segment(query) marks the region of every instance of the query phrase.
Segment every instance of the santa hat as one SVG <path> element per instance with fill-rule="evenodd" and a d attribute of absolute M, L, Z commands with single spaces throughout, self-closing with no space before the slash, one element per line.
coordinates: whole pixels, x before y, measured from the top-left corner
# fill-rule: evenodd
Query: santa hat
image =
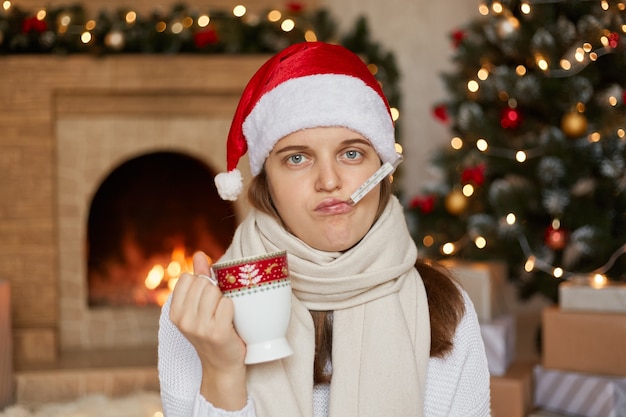
<path fill-rule="evenodd" d="M 221 199 L 235 201 L 243 188 L 242 176 L 237 167 L 239 160 L 247 151 L 252 175 L 257 176 L 261 171 L 265 160 L 277 142 L 282 138 L 296 131 L 317 127 L 346 127 L 362 135 L 371 142 L 383 162 L 392 162 L 396 159 L 394 127 L 388 103 L 379 84 L 366 65 L 358 56 L 341 46 L 318 42 L 303 42 L 288 47 L 274 56 L 263 65 L 250 80 L 243 93 L 231 125 L 227 145 L 227 173 L 219 173 L 214 179 Z"/>

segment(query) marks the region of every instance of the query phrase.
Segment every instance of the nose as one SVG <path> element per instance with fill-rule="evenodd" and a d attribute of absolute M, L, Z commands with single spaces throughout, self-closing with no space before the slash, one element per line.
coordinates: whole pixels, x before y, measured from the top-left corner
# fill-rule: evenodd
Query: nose
<path fill-rule="evenodd" d="M 315 186 L 317 191 L 333 191 L 341 188 L 342 182 L 340 174 L 337 166 L 335 161 L 318 161 L 318 167 L 317 178 Z"/>

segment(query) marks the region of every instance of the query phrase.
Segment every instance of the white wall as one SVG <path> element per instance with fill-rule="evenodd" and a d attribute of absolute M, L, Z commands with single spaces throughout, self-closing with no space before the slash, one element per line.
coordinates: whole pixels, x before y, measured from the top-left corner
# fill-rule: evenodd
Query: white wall
<path fill-rule="evenodd" d="M 404 147 L 405 161 L 402 166 L 401 184 L 405 199 L 417 193 L 427 182 L 438 179 L 438 173 L 429 161 L 434 148 L 446 145 L 450 136 L 449 131 L 431 116 L 431 109 L 434 103 L 446 96 L 439 74 L 445 69 L 450 68 L 453 49 L 449 39 L 449 33 L 461 25 L 478 16 L 478 0 L 333 0 L 318 0 L 319 5 L 328 9 L 337 21 L 342 32 L 350 29 L 360 14 L 367 17 L 372 38 L 394 53 L 401 73 L 402 101 L 401 115 L 402 133 L 400 140 Z"/>

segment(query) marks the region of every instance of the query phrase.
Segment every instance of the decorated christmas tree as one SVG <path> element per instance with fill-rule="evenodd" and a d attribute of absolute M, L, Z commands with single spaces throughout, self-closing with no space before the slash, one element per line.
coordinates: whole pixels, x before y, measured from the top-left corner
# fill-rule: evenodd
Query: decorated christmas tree
<path fill-rule="evenodd" d="M 512 279 L 519 284 L 522 298 L 540 292 L 556 301 L 558 284 L 564 280 L 623 280 L 626 270 L 626 206 L 626 5 L 623 1 L 591 0 L 539 0 L 535 1 L 497 0 L 480 4 L 479 16 L 451 34 L 454 47 L 452 70 L 442 75 L 448 96 L 433 108 L 433 115 L 448 127 L 451 135 L 450 143 L 434 155 L 433 164 L 442 170 L 442 182 L 427 187 L 407 203 L 407 209 L 414 219 L 413 232 L 423 255 L 438 259 L 449 257 L 468 260 L 505 260 Z"/>

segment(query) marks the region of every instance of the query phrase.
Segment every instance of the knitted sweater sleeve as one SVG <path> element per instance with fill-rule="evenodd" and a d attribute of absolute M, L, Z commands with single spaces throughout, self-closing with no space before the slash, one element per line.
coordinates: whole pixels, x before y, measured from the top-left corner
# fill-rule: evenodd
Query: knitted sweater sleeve
<path fill-rule="evenodd" d="M 473 305 L 466 292 L 462 290 L 466 311 L 455 333 L 453 351 L 444 358 L 431 358 L 429 362 L 425 396 L 425 417 L 483 417 L 490 416 L 490 378 L 484 346 L 476 313 Z"/>
<path fill-rule="evenodd" d="M 169 318 L 171 297 L 162 309 L 159 325 L 158 366 L 162 406 L 165 417 L 256 417 L 253 401 L 249 397 L 247 404 L 242 410 L 231 412 L 216 408 L 200 394 L 200 387 L 202 374 L 200 361 L 194 347 L 182 334 Z"/>

